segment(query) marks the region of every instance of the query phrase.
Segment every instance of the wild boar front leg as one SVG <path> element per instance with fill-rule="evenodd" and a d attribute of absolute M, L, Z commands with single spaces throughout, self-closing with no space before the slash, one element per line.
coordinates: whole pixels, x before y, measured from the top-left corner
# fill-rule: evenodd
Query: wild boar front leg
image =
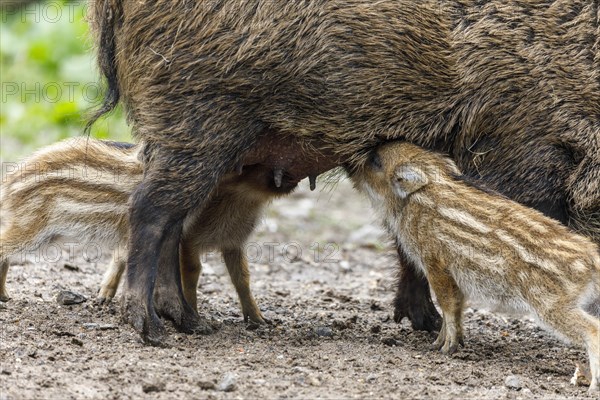
<path fill-rule="evenodd" d="M 435 342 L 433 343 L 432 348 L 440 351 L 445 354 L 452 354 L 457 350 L 459 345 L 464 345 L 462 326 L 462 315 L 464 304 L 464 296 L 457 284 L 447 271 L 440 271 L 429 273 L 429 280 L 442 310 L 443 316 L 442 328 Z"/>
<path fill-rule="evenodd" d="M 544 322 L 558 331 L 563 333 L 572 343 L 584 344 L 588 353 L 591 377 L 589 393 L 593 395 L 598 395 L 600 376 L 600 316 L 596 315 L 595 310 L 590 310 L 589 307 L 582 307 L 579 303 L 581 299 L 578 295 L 576 298 L 570 301 L 566 301 L 562 297 L 560 302 L 549 303 L 548 311 L 544 313 Z M 597 302 L 599 293 L 594 293 L 592 299 Z"/>
<path fill-rule="evenodd" d="M 196 309 L 189 304 L 183 292 L 180 264 L 180 234 L 168 236 L 162 245 L 161 253 L 159 257 L 159 268 L 157 272 L 157 279 L 154 294 L 154 303 L 158 314 L 171 320 L 179 331 L 187 333 L 211 334 L 213 330 L 209 323 L 197 313 Z"/>
<path fill-rule="evenodd" d="M 136 189 L 131 198 L 130 221 L 130 238 L 128 246 L 127 276 L 123 304 L 123 316 L 141 335 L 144 342 L 153 345 L 162 345 L 166 335 L 164 326 L 158 315 L 157 311 L 164 317 L 171 319 L 179 330 L 190 331 L 198 316 L 183 297 L 179 267 L 179 243 L 184 219 L 188 209 L 183 203 L 179 208 L 179 199 L 172 199 L 173 193 L 184 193 L 185 182 L 177 181 L 177 177 L 170 179 L 167 167 L 163 165 L 160 170 L 147 173 L 144 180 Z M 178 188 L 171 191 L 164 190 L 169 186 Z M 205 188 L 204 193 L 213 191 Z"/>

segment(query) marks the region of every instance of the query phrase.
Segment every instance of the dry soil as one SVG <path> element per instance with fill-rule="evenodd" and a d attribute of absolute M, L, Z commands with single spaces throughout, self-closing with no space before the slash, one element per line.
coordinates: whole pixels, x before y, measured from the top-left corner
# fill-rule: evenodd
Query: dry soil
<path fill-rule="evenodd" d="M 109 257 L 92 246 L 61 244 L 30 256 L 30 261 L 11 268 L 7 283 L 13 300 L 0 305 L 0 399 L 137 398 L 166 399 L 197 398 L 220 399 L 332 398 L 539 399 L 587 398 L 586 388 L 568 384 L 577 363 L 587 359 L 583 351 L 560 342 L 525 318 L 507 317 L 469 308 L 465 316 L 466 346 L 450 357 L 428 350 L 435 334 L 413 331 L 407 321 L 397 325 L 391 320 L 394 277 L 396 270 L 395 256 L 366 201 L 345 182 L 312 192 L 304 186 L 294 194 L 273 204 L 247 249 L 252 262 L 252 287 L 258 302 L 272 325 L 257 328 L 243 323 L 236 296 L 218 254 L 204 255 L 204 269 L 198 294 L 202 314 L 212 318 L 220 330 L 209 336 L 179 334 L 171 326 L 168 348 L 144 347 L 134 330 L 120 321 L 119 296 L 111 305 L 99 306 L 93 300 Z M 79 305 L 59 306 L 55 297 L 65 289 L 85 296 L 88 300 Z"/>

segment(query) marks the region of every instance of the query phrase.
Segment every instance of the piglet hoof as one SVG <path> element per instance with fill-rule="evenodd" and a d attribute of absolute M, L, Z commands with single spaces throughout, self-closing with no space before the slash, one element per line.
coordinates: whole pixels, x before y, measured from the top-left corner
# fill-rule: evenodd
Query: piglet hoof
<path fill-rule="evenodd" d="M 272 323 L 271 321 L 261 316 L 251 316 L 245 315 L 244 320 L 247 323 L 253 325 L 271 325 Z"/>
<path fill-rule="evenodd" d="M 458 343 L 456 342 L 447 341 L 441 349 L 440 352 L 444 354 L 449 355 L 453 354 L 457 351 L 458 347 Z"/>
<path fill-rule="evenodd" d="M 95 303 L 101 305 L 110 303 L 114 297 L 116 293 L 116 289 L 110 289 L 102 287 L 98 292 L 97 296 L 95 300 Z"/>
<path fill-rule="evenodd" d="M 123 318 L 124 322 L 129 324 L 140 334 L 142 339 L 145 344 L 158 347 L 164 346 L 167 335 L 165 328 L 155 312 L 151 309 L 149 310 L 143 306 L 141 301 L 131 296 L 125 296 L 122 309 Z"/>
<path fill-rule="evenodd" d="M 444 354 L 449 355 L 455 353 L 458 349 L 459 345 L 464 346 L 464 341 L 462 335 L 454 334 L 448 334 L 444 326 L 442 328 L 436 340 L 431 347 L 432 350 L 437 350 Z"/>
<path fill-rule="evenodd" d="M 271 324 L 271 321 L 270 321 L 264 317 L 258 308 L 255 309 L 248 312 L 244 311 L 243 313 L 244 317 L 244 321 L 251 324 L 260 325 Z"/>
<path fill-rule="evenodd" d="M 93 302 L 94 305 L 100 308 L 107 306 L 111 303 L 111 299 L 102 297 L 96 297 Z"/>
<path fill-rule="evenodd" d="M 11 299 L 8 295 L 7 293 L 3 293 L 1 294 L 0 295 L 0 302 L 7 302 Z"/>
<path fill-rule="evenodd" d="M 435 342 L 430 345 L 429 348 L 430 351 L 441 351 L 442 345 L 438 344 L 436 340 Z"/>
<path fill-rule="evenodd" d="M 114 296 L 109 296 L 101 293 L 100 292 L 96 298 L 95 297 L 94 303 L 99 306 L 102 306 L 107 305 L 112 302 L 112 300 Z"/>
<path fill-rule="evenodd" d="M 441 350 L 444 345 L 446 341 L 446 331 L 445 326 L 442 325 L 437 337 L 433 344 L 431 344 L 430 349 L 430 350 L 435 351 L 441 351 Z"/>

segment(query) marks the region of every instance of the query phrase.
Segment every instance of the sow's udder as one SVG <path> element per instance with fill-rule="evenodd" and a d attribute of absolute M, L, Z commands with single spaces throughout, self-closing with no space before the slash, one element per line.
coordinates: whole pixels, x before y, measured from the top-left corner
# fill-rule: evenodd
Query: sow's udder
<path fill-rule="evenodd" d="M 293 190 L 302 179 L 309 177 L 311 190 L 315 189 L 317 176 L 340 165 L 339 156 L 334 154 L 331 150 L 327 150 L 323 144 L 317 141 L 307 142 L 300 142 L 295 137 L 274 134 L 268 135 L 264 133 L 251 151 L 247 152 L 238 166 L 238 172 L 251 167 L 260 166 L 260 170 L 265 172 L 262 180 L 267 187 L 274 192 L 285 193 Z"/>

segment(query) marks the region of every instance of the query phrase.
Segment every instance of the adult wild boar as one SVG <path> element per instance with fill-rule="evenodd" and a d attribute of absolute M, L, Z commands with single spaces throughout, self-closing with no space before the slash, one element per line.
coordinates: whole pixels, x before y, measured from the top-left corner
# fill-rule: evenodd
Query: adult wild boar
<path fill-rule="evenodd" d="M 131 232 L 124 316 L 150 343 L 160 343 L 165 330 L 156 312 L 173 320 L 183 331 L 193 329 L 200 321 L 181 295 L 178 264 L 178 245 L 184 217 L 191 208 L 202 208 L 221 176 L 241 165 L 258 162 L 274 166 L 273 177 L 315 175 L 337 164 L 352 170 L 366 161 L 370 149 L 383 141 L 401 139 L 449 154 L 464 172 L 515 200 L 539 209 L 600 242 L 600 43 L 599 2 L 594 0 L 459 0 L 437 1 L 381 0 L 315 0 L 293 1 L 253 0 L 158 0 L 151 2 L 96 0 L 89 9 L 98 49 L 100 68 L 108 83 L 108 94 L 98 116 L 110 110 L 121 100 L 125 106 L 136 138 L 144 144 L 145 177 L 132 196 L 130 215 Z M 427 282 L 416 275 L 410 259 L 399 249 L 403 270 L 396 300 L 396 320 L 409 315 L 417 327 L 434 328 L 438 315 L 430 300 Z M 296 148 L 283 154 L 255 146 L 264 135 L 276 138 L 289 137 Z M 310 161 L 321 152 L 319 163 Z"/>

